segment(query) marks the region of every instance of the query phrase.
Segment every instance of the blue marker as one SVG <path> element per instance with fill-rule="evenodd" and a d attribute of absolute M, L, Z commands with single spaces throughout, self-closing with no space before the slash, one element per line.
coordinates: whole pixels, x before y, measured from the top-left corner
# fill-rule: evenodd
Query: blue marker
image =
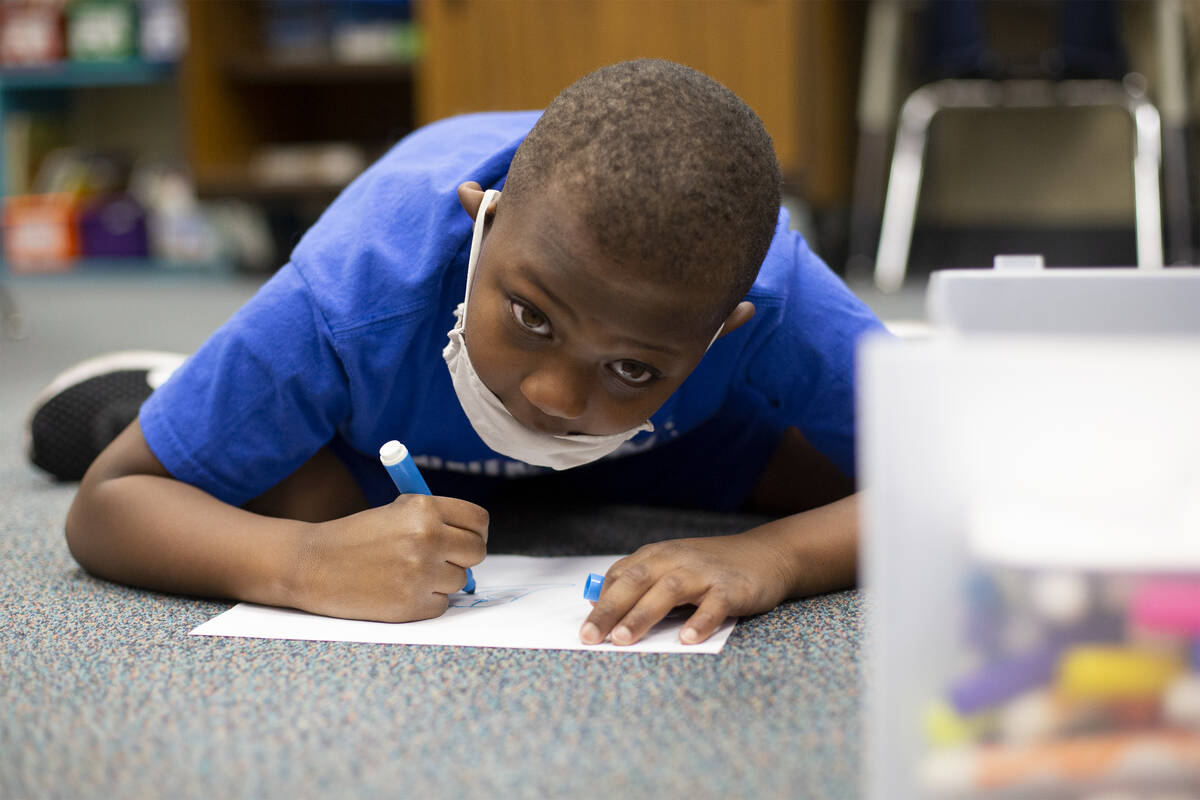
<path fill-rule="evenodd" d="M 432 494 L 406 447 L 397 440 L 391 440 L 382 446 L 379 453 L 380 459 L 400 494 Z M 468 568 L 466 572 L 467 580 L 463 590 L 471 595 L 475 592 L 476 584 L 472 571 Z"/>
<path fill-rule="evenodd" d="M 589 573 L 585 583 L 583 595 L 585 599 L 594 602 L 598 601 L 604 581 L 604 576 L 594 573 Z"/>

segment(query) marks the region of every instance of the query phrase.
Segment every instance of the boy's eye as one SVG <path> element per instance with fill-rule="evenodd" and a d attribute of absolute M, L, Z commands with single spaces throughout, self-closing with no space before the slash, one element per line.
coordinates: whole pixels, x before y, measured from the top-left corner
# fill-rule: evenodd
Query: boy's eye
<path fill-rule="evenodd" d="M 518 324 L 530 332 L 547 337 L 550 333 L 550 325 L 544 314 L 518 301 L 513 300 L 511 304 L 512 313 Z"/>
<path fill-rule="evenodd" d="M 652 370 L 646 365 L 636 361 L 625 359 L 609 363 L 609 369 L 620 378 L 628 383 L 635 384 L 643 384 L 652 380 L 655 376 Z"/>

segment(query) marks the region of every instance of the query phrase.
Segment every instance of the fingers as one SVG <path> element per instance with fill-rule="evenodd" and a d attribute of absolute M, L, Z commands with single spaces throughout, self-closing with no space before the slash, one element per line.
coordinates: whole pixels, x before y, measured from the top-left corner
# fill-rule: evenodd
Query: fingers
<path fill-rule="evenodd" d="M 440 616 L 445 613 L 449 605 L 448 593 L 429 592 L 416 607 L 409 618 L 396 621 L 413 621 L 423 619 L 432 619 Z"/>
<path fill-rule="evenodd" d="M 448 497 L 435 496 L 431 498 L 443 520 L 446 524 L 476 534 L 486 546 L 488 536 L 489 516 L 488 512 L 482 507 L 470 502 Z"/>
<path fill-rule="evenodd" d="M 608 637 L 618 622 L 646 591 L 652 583 L 653 575 L 645 563 L 626 566 L 627 558 L 614 564 L 607 572 L 600 596 L 580 630 L 580 639 L 585 644 L 599 644 Z"/>
<path fill-rule="evenodd" d="M 443 562 L 434 569 L 430 575 L 429 586 L 432 592 L 441 595 L 448 595 L 461 591 L 466 583 L 466 569 L 449 562 Z"/>
<path fill-rule="evenodd" d="M 397 554 L 403 560 L 407 582 L 417 578 L 421 591 L 445 596 L 463 589 L 467 582 L 466 569 L 482 562 L 486 555 L 488 512 L 478 505 L 448 497 L 412 494 L 399 496 L 390 507 L 397 516 L 394 543 L 399 549 Z"/>
<path fill-rule="evenodd" d="M 449 604 L 448 596 L 456 589 L 443 592 L 434 591 L 426 587 L 417 589 L 410 585 L 398 585 L 388 598 L 390 602 L 365 606 L 357 604 L 305 609 L 326 615 L 352 619 L 359 619 L 392 623 L 399 623 L 436 618 L 445 612 Z M 447 564 L 448 571 L 453 570 L 466 574 L 462 571 Z M 453 581 L 443 579 L 439 582 L 450 585 Z"/>
<path fill-rule="evenodd" d="M 718 587 L 713 587 L 705 595 L 681 631 L 680 640 L 685 644 L 696 644 L 704 641 L 715 632 L 730 615 L 731 607 L 728 596 Z"/>
<path fill-rule="evenodd" d="M 622 645 L 635 643 L 677 606 L 693 602 L 703 594 L 706 585 L 698 575 L 681 570 L 675 570 L 664 575 L 650 587 L 612 629 L 611 638 L 614 644 Z"/>
<path fill-rule="evenodd" d="M 413 494 L 405 494 L 398 497 L 393 502 L 393 508 L 398 508 L 403 515 L 437 519 L 449 526 L 467 531 L 481 538 L 485 546 L 488 538 L 489 514 L 485 509 L 473 503 L 448 497 Z"/>
<path fill-rule="evenodd" d="M 661 572 L 645 562 L 627 563 L 623 559 L 610 568 L 600 597 L 580 631 L 581 641 L 587 644 L 598 644 L 610 635 L 614 644 L 632 644 L 676 606 L 691 602 L 703 593 L 704 583 L 695 575 L 685 570 L 673 569 L 668 572 Z"/>
<path fill-rule="evenodd" d="M 464 569 L 464 577 L 466 568 L 474 566 L 483 561 L 486 555 L 486 545 L 479 535 L 457 528 L 448 526 L 443 528 L 439 543 L 438 553 L 445 561 Z"/>

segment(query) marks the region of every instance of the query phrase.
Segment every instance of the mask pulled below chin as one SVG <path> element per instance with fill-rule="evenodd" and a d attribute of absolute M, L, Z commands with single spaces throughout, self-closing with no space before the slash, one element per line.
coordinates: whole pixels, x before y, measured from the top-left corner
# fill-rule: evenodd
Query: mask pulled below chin
<path fill-rule="evenodd" d="M 487 190 L 475 220 L 469 259 L 464 301 L 455 309 L 456 323 L 448 333 L 449 342 L 442 352 L 458 399 L 471 426 L 488 447 L 500 454 L 529 464 L 563 470 L 593 462 L 611 453 L 623 443 L 642 431 L 653 431 L 653 425 L 648 420 L 629 430 L 615 434 L 594 436 L 578 434 L 556 435 L 531 430 L 517 421 L 479 377 L 470 361 L 464 337 L 466 313 L 480 251 L 486 213 L 499 194 L 496 190 Z"/>

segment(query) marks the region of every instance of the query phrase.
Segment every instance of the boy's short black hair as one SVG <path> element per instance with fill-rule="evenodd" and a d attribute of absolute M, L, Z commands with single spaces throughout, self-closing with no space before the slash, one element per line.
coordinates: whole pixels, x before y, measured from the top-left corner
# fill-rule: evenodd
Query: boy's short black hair
<path fill-rule="evenodd" d="M 666 60 L 643 59 L 606 66 L 576 81 L 552 101 L 514 156 L 504 191 L 515 202 L 554 183 L 570 191 L 601 249 L 613 259 L 658 278 L 712 287 L 714 299 L 711 315 L 723 319 L 751 288 L 772 239 L 780 205 L 780 172 L 771 140 L 757 114 L 730 90 L 698 71 Z"/>

